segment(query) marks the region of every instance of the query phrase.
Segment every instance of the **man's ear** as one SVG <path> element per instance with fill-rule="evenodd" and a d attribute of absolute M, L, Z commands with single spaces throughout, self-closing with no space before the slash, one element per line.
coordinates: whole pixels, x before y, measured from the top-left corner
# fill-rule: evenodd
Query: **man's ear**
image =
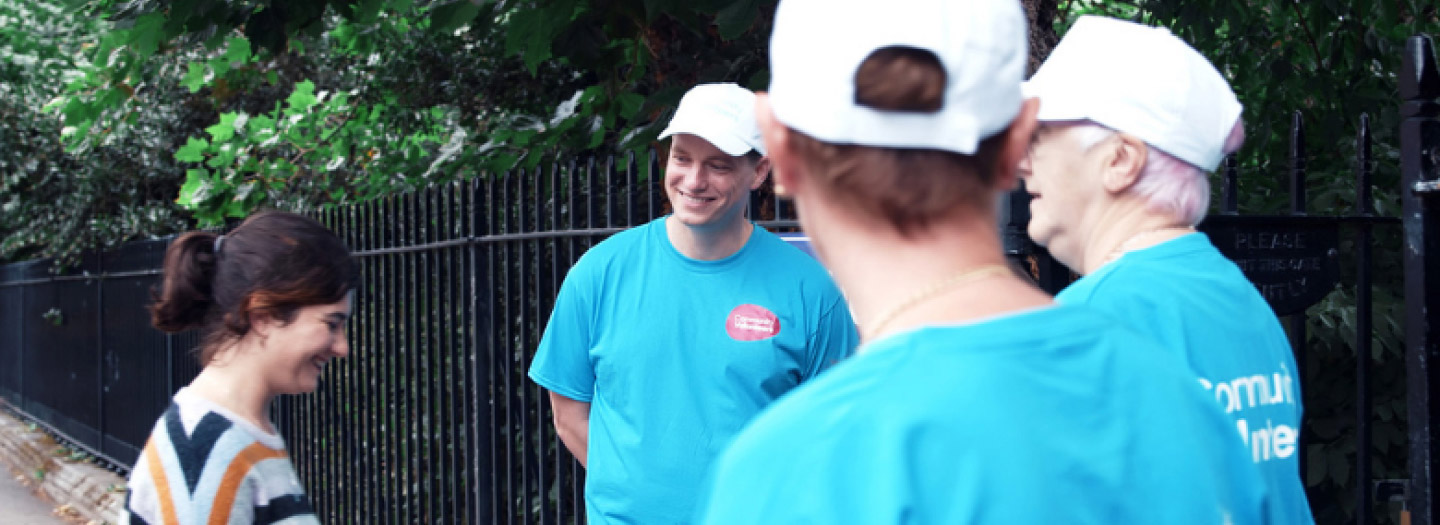
<path fill-rule="evenodd" d="M 762 185 L 770 174 L 772 167 L 769 157 L 762 157 L 754 163 L 755 176 L 753 181 L 750 186 L 750 190 L 756 190 Z"/>
<path fill-rule="evenodd" d="M 1040 104 L 1039 98 L 1031 98 L 1023 101 L 1019 112 L 1006 131 L 994 164 L 992 178 L 998 190 L 1014 190 L 1017 184 L 1019 164 L 1028 152 L 1030 145 L 1039 126 L 1036 118 Z"/>
<path fill-rule="evenodd" d="M 1137 137 L 1124 132 L 1115 134 L 1099 147 L 1104 148 L 1102 160 L 1102 184 L 1106 191 L 1112 194 L 1119 194 L 1126 191 L 1137 183 L 1148 159 L 1148 145 Z"/>

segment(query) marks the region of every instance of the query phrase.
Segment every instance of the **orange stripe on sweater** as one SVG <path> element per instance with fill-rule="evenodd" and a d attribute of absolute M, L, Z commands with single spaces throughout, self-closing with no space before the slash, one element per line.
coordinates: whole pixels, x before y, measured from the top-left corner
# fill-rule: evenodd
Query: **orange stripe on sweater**
<path fill-rule="evenodd" d="M 156 488 L 164 525 L 179 525 L 171 492 L 165 473 L 163 464 L 152 440 L 147 440 L 143 453 L 152 478 L 152 482 Z"/>
<path fill-rule="evenodd" d="M 285 451 L 272 449 L 258 443 L 254 443 L 241 451 L 229 464 L 223 476 L 213 502 L 208 523 L 212 525 L 224 525 L 228 523 L 230 516 L 238 491 L 251 467 L 262 460 L 287 457 Z"/>

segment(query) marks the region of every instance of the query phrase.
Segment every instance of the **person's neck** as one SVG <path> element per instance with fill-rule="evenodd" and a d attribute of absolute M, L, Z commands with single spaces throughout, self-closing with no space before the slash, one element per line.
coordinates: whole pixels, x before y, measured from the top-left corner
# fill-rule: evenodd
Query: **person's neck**
<path fill-rule="evenodd" d="M 1187 223 L 1165 213 L 1152 211 L 1141 203 L 1120 208 L 1102 218 L 1101 223 L 1109 226 L 1100 229 L 1090 237 L 1084 251 L 1081 274 L 1089 275 L 1127 252 L 1145 249 L 1193 232 L 1194 228 Z"/>
<path fill-rule="evenodd" d="M 754 228 L 753 224 L 742 215 L 738 215 L 722 224 L 705 227 L 693 227 L 683 224 L 673 214 L 665 219 L 665 227 L 668 239 L 678 252 L 691 259 L 706 261 L 720 260 L 735 254 L 746 244 Z"/>
<path fill-rule="evenodd" d="M 270 416 L 270 406 L 274 396 L 259 378 L 259 371 L 250 369 L 234 357 L 234 353 L 242 349 L 234 347 L 217 355 L 211 364 L 206 365 L 188 387 L 192 393 L 223 407 L 267 432 L 275 433 Z"/>
<path fill-rule="evenodd" d="M 1048 296 L 1012 272 L 997 272 L 997 267 L 1007 265 L 994 224 L 982 216 L 952 218 L 931 224 L 926 230 L 907 237 L 880 223 L 833 214 L 808 231 L 811 238 L 824 243 L 826 263 L 839 287 L 844 291 L 863 338 L 867 342 L 930 324 L 959 324 L 1053 304 Z"/>

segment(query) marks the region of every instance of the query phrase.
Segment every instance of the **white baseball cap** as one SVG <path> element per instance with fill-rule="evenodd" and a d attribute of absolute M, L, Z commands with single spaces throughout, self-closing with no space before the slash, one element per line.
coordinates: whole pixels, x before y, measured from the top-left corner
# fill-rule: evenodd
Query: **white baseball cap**
<path fill-rule="evenodd" d="M 733 83 L 699 84 L 689 90 L 682 98 L 669 124 L 659 136 L 662 140 L 676 134 L 692 134 L 704 139 L 728 155 L 741 156 L 753 150 L 765 155 L 763 142 L 755 117 L 754 108 L 756 97 L 753 92 Z"/>
<path fill-rule="evenodd" d="M 1134 135 L 1152 146 L 1206 171 L 1214 171 L 1224 158 L 1223 148 L 1243 109 L 1224 77 L 1198 52 L 1164 28 L 1144 26 L 1126 21 L 1094 16 L 1083 16 L 1073 25 L 1032 78 L 1022 86 L 1026 96 L 1040 98 L 1038 121 L 1089 120 L 1112 129 Z"/>
<path fill-rule="evenodd" d="M 1022 99 L 1019 87 L 1027 64 L 1027 21 L 1018 0 L 782 0 L 777 11 L 770 48 L 771 66 L 770 104 L 778 121 L 813 138 L 830 143 L 896 148 L 945 150 L 969 155 L 976 152 L 979 142 L 1007 128 L 1018 113 Z M 855 99 L 855 75 L 861 64 L 876 50 L 896 45 L 930 51 L 938 58 L 947 75 L 942 107 L 936 112 L 889 111 L 858 105 Z"/>

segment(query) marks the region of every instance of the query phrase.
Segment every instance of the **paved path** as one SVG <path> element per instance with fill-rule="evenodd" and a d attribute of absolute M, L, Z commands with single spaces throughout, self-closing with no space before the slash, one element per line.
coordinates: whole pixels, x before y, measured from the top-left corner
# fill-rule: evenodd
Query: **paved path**
<path fill-rule="evenodd" d="M 33 494 L 29 489 L 15 480 L 10 468 L 0 462 L 0 525 L 64 525 L 64 521 L 53 515 L 53 508 Z"/>

